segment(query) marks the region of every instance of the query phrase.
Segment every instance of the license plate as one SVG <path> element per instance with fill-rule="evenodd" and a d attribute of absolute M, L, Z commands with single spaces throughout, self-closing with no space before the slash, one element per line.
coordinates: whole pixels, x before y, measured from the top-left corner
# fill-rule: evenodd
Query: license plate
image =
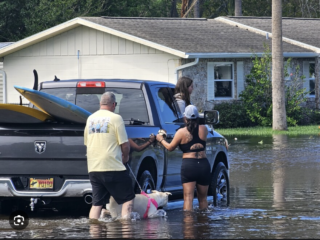
<path fill-rule="evenodd" d="M 53 189 L 54 178 L 53 180 L 53 178 L 43 179 L 34 178 L 30 178 L 30 189 Z"/>

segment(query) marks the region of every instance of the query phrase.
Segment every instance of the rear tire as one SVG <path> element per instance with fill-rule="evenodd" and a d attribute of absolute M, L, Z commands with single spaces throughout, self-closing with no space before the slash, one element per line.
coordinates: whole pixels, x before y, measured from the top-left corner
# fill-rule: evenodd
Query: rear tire
<path fill-rule="evenodd" d="M 155 184 L 153 178 L 151 174 L 148 170 L 145 170 L 141 175 L 139 179 L 139 183 L 142 190 L 143 191 L 146 193 L 151 193 L 152 190 L 155 190 Z M 138 185 L 136 188 L 136 192 L 140 193 L 140 190 Z"/>
<path fill-rule="evenodd" d="M 230 201 L 229 180 L 228 174 L 227 170 L 225 166 L 222 162 L 219 162 L 217 166 L 216 166 L 212 175 L 211 183 L 209 188 L 213 196 L 213 204 L 216 208 L 217 207 L 229 206 Z"/>

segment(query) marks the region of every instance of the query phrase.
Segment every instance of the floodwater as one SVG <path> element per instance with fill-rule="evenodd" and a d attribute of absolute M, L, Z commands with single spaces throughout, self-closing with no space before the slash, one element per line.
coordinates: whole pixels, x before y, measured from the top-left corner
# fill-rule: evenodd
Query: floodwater
<path fill-rule="evenodd" d="M 154 219 L 142 220 L 120 221 L 102 220 L 100 224 L 89 224 L 87 217 L 88 212 L 71 212 L 62 214 L 47 210 L 30 217 L 29 226 L 23 230 L 12 230 L 4 215 L 0 221 L 0 238 L 95 238 L 132 238 L 163 239 L 180 238 L 207 239 L 264 238 L 268 239 L 297 238 L 320 238 L 320 136 L 314 136 L 292 137 L 281 135 L 270 137 L 246 137 L 236 136 L 228 138 L 230 146 L 229 150 L 230 162 L 230 206 L 226 208 L 211 208 L 205 212 L 201 212 L 196 209 L 194 212 L 182 212 L 182 201 L 170 202 L 166 210 L 166 216 Z"/>

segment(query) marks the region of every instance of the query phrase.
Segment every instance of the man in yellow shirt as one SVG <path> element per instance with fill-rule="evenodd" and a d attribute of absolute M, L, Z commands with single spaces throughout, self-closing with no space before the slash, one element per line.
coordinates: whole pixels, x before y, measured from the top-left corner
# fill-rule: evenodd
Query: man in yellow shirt
<path fill-rule="evenodd" d="M 102 207 L 109 202 L 110 196 L 113 196 L 115 200 L 118 204 L 123 204 L 122 211 L 122 218 L 129 218 L 132 210 L 133 200 L 135 197 L 132 181 L 124 165 L 129 161 L 129 156 L 130 146 L 122 117 L 114 112 L 117 104 L 115 96 L 112 92 L 105 92 L 102 96 L 100 102 L 100 109 L 91 115 L 87 120 L 84 135 L 84 143 L 87 147 L 87 160 L 89 176 L 92 187 L 93 202 L 89 215 L 89 219 L 98 219 L 101 213 Z M 97 128 L 93 131 L 91 128 L 93 128 Z"/>

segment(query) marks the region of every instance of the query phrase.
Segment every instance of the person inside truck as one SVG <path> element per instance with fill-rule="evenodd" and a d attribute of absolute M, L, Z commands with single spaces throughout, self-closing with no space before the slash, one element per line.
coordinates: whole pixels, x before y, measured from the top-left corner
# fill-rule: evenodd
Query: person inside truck
<path fill-rule="evenodd" d="M 177 83 L 175 87 L 175 92 L 174 97 L 176 102 L 179 107 L 180 111 L 180 113 L 184 113 L 185 109 L 185 107 L 191 104 L 190 95 L 192 94 L 193 90 L 193 80 L 187 77 L 184 76 L 179 78 Z"/>
<path fill-rule="evenodd" d="M 163 101 L 159 101 L 161 112 L 172 112 L 174 113 L 175 111 L 173 102 L 172 97 L 171 98 L 167 88 L 160 88 L 158 92 L 158 98 L 162 100 Z"/>
<path fill-rule="evenodd" d="M 84 143 L 87 147 L 87 162 L 89 177 L 92 187 L 92 194 L 93 198 L 92 205 L 89 215 L 89 220 L 96 220 L 100 218 L 102 207 L 105 206 L 109 201 L 111 195 L 118 204 L 123 204 L 121 217 L 125 219 L 129 219 L 132 211 L 133 201 L 135 197 L 134 189 L 132 184 L 132 180 L 127 171 L 125 165 L 129 160 L 130 146 L 127 135 L 124 122 L 121 116 L 114 113 L 117 104 L 115 100 L 115 95 L 111 92 L 106 92 L 101 96 L 100 103 L 100 109 L 88 117 L 84 133 Z M 88 129 L 92 123 L 99 123 L 104 119 L 108 119 L 107 129 L 100 133 L 100 126 L 99 131 L 91 132 Z"/>
<path fill-rule="evenodd" d="M 182 157 L 181 176 L 181 180 L 183 187 L 184 204 L 182 209 L 189 211 L 193 211 L 193 205 L 194 191 L 196 187 L 200 210 L 204 210 L 208 208 L 207 196 L 211 175 L 210 165 L 206 155 L 206 144 L 208 131 L 206 125 L 199 125 L 198 121 L 199 115 L 197 109 L 194 105 L 190 105 L 185 108 L 184 115 L 185 127 L 178 130 L 174 136 L 173 140 L 169 143 L 167 142 L 162 134 L 157 134 L 156 138 L 158 142 L 162 144 L 168 151 L 172 151 L 179 147 L 183 153 Z"/>

